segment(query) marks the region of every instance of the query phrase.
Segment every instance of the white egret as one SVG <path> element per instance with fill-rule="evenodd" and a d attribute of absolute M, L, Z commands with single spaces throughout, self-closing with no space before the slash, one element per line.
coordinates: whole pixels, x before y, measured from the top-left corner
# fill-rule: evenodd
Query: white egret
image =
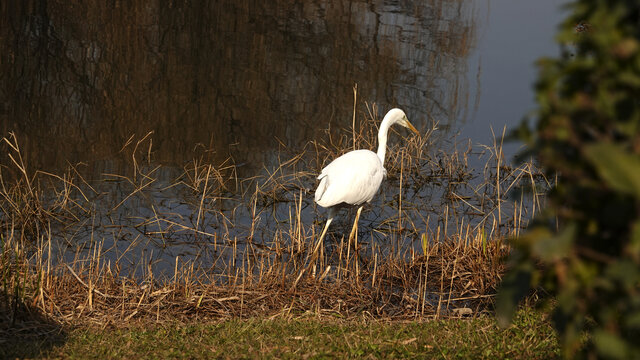
<path fill-rule="evenodd" d="M 378 137 L 379 143 L 377 153 L 367 150 L 354 150 L 343 155 L 334 160 L 322 170 L 318 178 L 320 182 L 315 193 L 315 202 L 319 205 L 328 209 L 328 218 L 320 238 L 318 246 L 324 237 L 330 224 L 333 220 L 336 212 L 335 206 L 343 204 L 354 205 L 360 205 L 354 225 L 354 230 L 357 225 L 358 218 L 364 203 L 370 202 L 377 192 L 386 173 L 384 166 L 388 133 L 389 128 L 395 124 L 401 125 L 418 134 L 417 130 L 410 122 L 402 110 L 394 108 L 386 114 L 380 126 Z"/>

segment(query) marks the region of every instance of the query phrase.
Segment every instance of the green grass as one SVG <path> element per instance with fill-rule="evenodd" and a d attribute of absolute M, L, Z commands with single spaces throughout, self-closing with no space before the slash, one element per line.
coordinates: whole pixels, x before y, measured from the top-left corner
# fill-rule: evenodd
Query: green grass
<path fill-rule="evenodd" d="M 4 357 L 101 358 L 133 358 L 137 359 L 174 358 L 407 358 L 512 358 L 552 358 L 558 356 L 559 350 L 553 330 L 543 316 L 532 310 L 519 312 L 513 326 L 507 329 L 498 328 L 493 318 L 488 316 L 467 320 L 447 320 L 401 323 L 395 322 L 320 320 L 314 317 L 288 320 L 237 319 L 214 323 L 200 323 L 151 325 L 105 330 L 83 328 L 72 330 L 65 335 L 64 340 L 53 343 L 49 341 L 8 341 L 3 344 Z"/>

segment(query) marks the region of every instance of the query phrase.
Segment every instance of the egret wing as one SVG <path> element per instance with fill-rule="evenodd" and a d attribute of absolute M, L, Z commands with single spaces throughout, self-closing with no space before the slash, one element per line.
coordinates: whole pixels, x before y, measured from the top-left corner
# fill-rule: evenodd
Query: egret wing
<path fill-rule="evenodd" d="M 315 199 L 318 204 L 324 207 L 328 207 L 343 203 L 358 205 L 370 201 L 378 190 L 384 176 L 385 171 L 380 160 L 376 154 L 368 150 L 356 150 L 343 155 L 332 162 L 323 169 L 319 177 L 320 183 L 315 195 Z"/>

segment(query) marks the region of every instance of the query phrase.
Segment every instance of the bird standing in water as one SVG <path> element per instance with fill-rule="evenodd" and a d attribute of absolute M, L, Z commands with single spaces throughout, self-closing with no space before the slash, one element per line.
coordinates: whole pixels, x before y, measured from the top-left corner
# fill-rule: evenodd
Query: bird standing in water
<path fill-rule="evenodd" d="M 359 206 L 354 225 L 356 229 L 358 219 L 364 203 L 370 202 L 377 192 L 386 173 L 384 164 L 389 127 L 395 124 L 402 125 L 417 134 L 420 134 L 409 121 L 406 115 L 401 109 L 393 108 L 386 114 L 381 124 L 378 135 L 379 143 L 377 153 L 367 150 L 354 150 L 343 155 L 334 160 L 322 170 L 318 178 L 320 182 L 315 193 L 315 202 L 319 205 L 329 209 L 327 221 L 321 235 L 319 242 L 323 239 L 329 226 L 333 220 L 336 212 L 335 206 L 345 204 Z"/>

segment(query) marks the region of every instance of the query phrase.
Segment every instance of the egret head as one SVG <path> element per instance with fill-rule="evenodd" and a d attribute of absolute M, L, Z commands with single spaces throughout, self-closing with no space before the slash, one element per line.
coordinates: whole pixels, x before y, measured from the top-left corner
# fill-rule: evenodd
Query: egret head
<path fill-rule="evenodd" d="M 391 124 L 398 124 L 409 129 L 414 133 L 419 134 L 418 130 L 410 123 L 405 113 L 401 109 L 395 108 L 389 111 L 385 117 L 385 118 L 389 117 L 391 120 Z"/>

